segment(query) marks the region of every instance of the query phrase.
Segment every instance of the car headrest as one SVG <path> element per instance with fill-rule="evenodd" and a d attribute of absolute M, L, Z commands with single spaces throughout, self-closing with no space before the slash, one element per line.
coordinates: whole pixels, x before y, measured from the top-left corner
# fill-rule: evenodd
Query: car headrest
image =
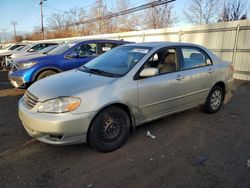
<path fill-rule="evenodd" d="M 202 54 L 198 53 L 193 53 L 190 55 L 190 59 L 198 60 L 202 60 L 200 61 L 204 60 L 204 58 Z"/>
<path fill-rule="evenodd" d="M 169 53 L 165 58 L 164 63 L 167 64 L 176 64 L 175 57 L 175 53 Z"/>

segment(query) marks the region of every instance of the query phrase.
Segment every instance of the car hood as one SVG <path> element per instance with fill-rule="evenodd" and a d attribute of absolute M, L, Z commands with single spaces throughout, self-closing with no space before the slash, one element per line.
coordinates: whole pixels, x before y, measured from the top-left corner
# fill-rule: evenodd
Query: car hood
<path fill-rule="evenodd" d="M 28 52 L 18 52 L 16 53 L 15 53 L 10 57 L 14 58 L 19 57 Z"/>
<path fill-rule="evenodd" d="M 0 56 L 6 56 L 11 55 L 16 52 L 6 51 L 1 53 L 0 51 Z"/>
<path fill-rule="evenodd" d="M 38 53 L 39 52 L 33 52 L 22 51 L 14 53 L 11 57 L 14 58 L 18 58 L 29 55 L 30 57 L 30 55 L 34 55 Z"/>
<path fill-rule="evenodd" d="M 1 51 L 0 49 L 0 53 L 3 53 L 9 51 L 6 49 L 2 49 Z"/>
<path fill-rule="evenodd" d="M 31 60 L 32 58 L 32 60 L 39 57 L 44 56 L 46 55 L 44 54 L 32 54 L 28 53 L 30 54 L 24 54 L 23 56 L 15 58 L 15 60 L 14 60 L 16 63 L 21 62 L 26 62 Z"/>
<path fill-rule="evenodd" d="M 80 96 L 83 92 L 111 82 L 115 80 L 117 78 L 106 77 L 85 72 L 80 71 L 76 69 L 73 70 L 57 74 L 43 79 L 36 82 L 29 87 L 28 90 L 31 94 L 37 97 L 39 101 L 44 101 L 50 99 L 51 99 L 62 96 Z"/>
<path fill-rule="evenodd" d="M 28 55 L 20 57 L 14 59 L 14 63 L 22 63 L 30 61 L 43 61 L 48 60 L 54 58 L 54 55 L 39 54 L 36 54 L 32 55 Z"/>

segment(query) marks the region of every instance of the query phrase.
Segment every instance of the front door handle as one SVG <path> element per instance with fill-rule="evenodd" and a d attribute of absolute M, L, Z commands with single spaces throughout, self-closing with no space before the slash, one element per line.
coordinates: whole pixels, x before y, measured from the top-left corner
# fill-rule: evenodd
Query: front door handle
<path fill-rule="evenodd" d="M 177 80 L 179 81 L 184 79 L 184 76 L 178 75 L 176 79 Z"/>

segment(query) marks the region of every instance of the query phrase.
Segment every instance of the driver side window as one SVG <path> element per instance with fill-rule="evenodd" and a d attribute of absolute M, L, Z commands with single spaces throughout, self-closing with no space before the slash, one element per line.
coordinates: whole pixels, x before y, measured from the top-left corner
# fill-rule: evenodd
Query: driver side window
<path fill-rule="evenodd" d="M 69 56 L 79 58 L 91 56 L 95 56 L 96 54 L 96 47 L 97 47 L 96 43 L 90 43 L 88 44 L 84 44 L 78 47 L 71 52 L 70 52 Z"/>
<path fill-rule="evenodd" d="M 177 71 L 178 69 L 178 63 L 177 54 L 175 49 L 170 49 L 172 48 L 166 49 L 167 48 L 157 51 L 155 54 L 154 53 L 146 64 L 144 64 L 144 68 L 158 68 L 159 70 L 159 75 Z"/>

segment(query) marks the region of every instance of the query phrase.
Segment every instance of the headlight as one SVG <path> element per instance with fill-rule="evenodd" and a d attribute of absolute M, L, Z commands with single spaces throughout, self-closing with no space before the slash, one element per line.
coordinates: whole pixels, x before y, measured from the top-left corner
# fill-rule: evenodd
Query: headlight
<path fill-rule="evenodd" d="M 32 67 L 33 65 L 37 63 L 38 62 L 28 62 L 24 63 L 20 63 L 19 66 L 21 69 Z"/>
<path fill-rule="evenodd" d="M 51 113 L 61 113 L 68 112 L 72 111 L 76 109 L 80 106 L 81 102 L 81 99 L 73 97 L 59 97 L 59 98 L 48 100 L 42 103 L 38 108 L 38 112 Z"/>

